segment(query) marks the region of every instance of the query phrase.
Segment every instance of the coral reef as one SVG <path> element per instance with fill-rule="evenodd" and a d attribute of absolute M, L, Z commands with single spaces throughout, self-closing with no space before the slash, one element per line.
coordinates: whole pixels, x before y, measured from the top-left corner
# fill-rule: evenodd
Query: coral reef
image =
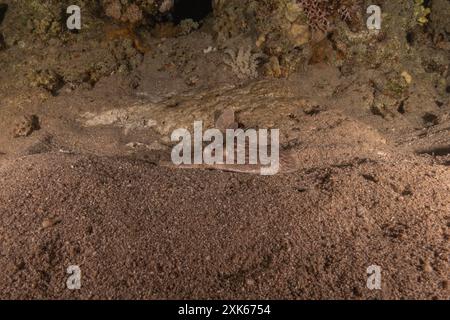
<path fill-rule="evenodd" d="M 231 46 L 240 47 L 243 43 L 232 43 L 237 39 L 241 38 L 246 39 L 252 39 L 252 45 L 254 49 L 271 57 L 271 64 L 267 67 L 279 65 L 280 71 L 276 71 L 272 72 L 277 75 L 288 73 L 280 70 L 292 70 L 297 68 L 297 66 L 286 64 L 292 62 L 292 59 L 286 59 L 287 56 L 308 44 L 311 40 L 311 33 L 304 14 L 301 8 L 293 1 L 286 0 L 240 1 L 233 0 L 227 1 L 223 1 L 217 0 L 214 6 L 214 28 L 217 34 L 219 44 L 222 44 L 227 47 Z"/>
<path fill-rule="evenodd" d="M 111 1 L 109 0 L 104 3 L 105 11 L 106 15 L 112 18 L 119 20 L 123 22 L 127 22 L 133 24 L 135 24 L 142 21 L 144 15 L 142 10 L 136 4 L 132 3 L 127 6 L 122 6 L 122 3 L 118 0 L 113 0 Z"/>
<path fill-rule="evenodd" d="M 377 32 L 365 29 L 365 9 L 372 1 L 360 0 L 213 0 L 213 17 L 201 31 L 209 32 L 211 26 L 216 36 L 218 51 L 231 50 L 226 52 L 228 64 L 235 59 L 246 56 L 245 50 L 261 56 L 266 55 L 264 69 L 265 75 L 273 77 L 286 77 L 297 71 L 306 71 L 309 64 L 326 63 L 334 65 L 346 74 L 359 67 L 393 70 L 400 75 L 406 68 L 411 74 L 440 72 L 433 75 L 435 84 L 443 93 L 448 85 L 448 59 L 444 53 L 449 48 L 450 24 L 450 3 L 446 0 L 400 0 L 395 2 L 383 0 L 376 2 L 382 7 L 383 19 L 382 30 Z M 52 47 L 73 46 L 84 43 L 75 49 L 52 56 L 52 60 L 41 57 L 29 62 L 25 75 L 38 69 L 31 82 L 54 93 L 52 81 L 46 84 L 40 78 L 50 76 L 39 70 L 55 70 L 64 83 L 77 84 L 82 83 L 95 84 L 100 78 L 116 72 L 125 72 L 135 69 L 149 49 L 149 37 L 163 39 L 188 34 L 198 29 L 202 23 L 193 19 L 181 19 L 179 24 L 168 21 L 168 13 L 173 14 L 177 2 L 173 0 L 122 0 L 78 1 L 83 13 L 83 29 L 79 32 L 69 32 L 64 26 L 64 11 L 68 1 L 44 0 L 2 0 L 6 3 L 0 6 L 0 51 L 13 47 L 25 51 L 39 45 Z M 255 78 L 255 72 L 236 72 L 242 78 Z M 180 54 L 175 64 L 185 64 L 187 58 Z M 39 59 L 47 60 L 47 65 L 39 66 Z M 419 41 L 428 46 L 415 46 L 414 41 Z M 439 51 L 431 48 L 431 38 Z M 87 51 L 97 53 L 88 56 L 82 53 Z M 62 60 L 69 61 L 62 65 Z"/>
<path fill-rule="evenodd" d="M 446 0 L 433 0 L 432 5 L 430 17 L 430 27 L 433 34 L 433 38 L 436 43 L 440 41 L 450 41 L 450 1 Z"/>
<path fill-rule="evenodd" d="M 29 76 L 31 85 L 37 87 L 41 87 L 45 89 L 54 94 L 63 84 L 63 79 L 58 73 L 51 69 L 45 69 L 43 70 L 39 70 L 32 72 Z"/>
<path fill-rule="evenodd" d="M 225 55 L 223 62 L 229 66 L 237 77 L 240 79 L 257 78 L 258 74 L 257 67 L 258 69 L 258 60 L 265 57 L 262 53 L 252 53 L 251 48 L 247 47 L 240 47 L 236 52 L 231 49 L 225 50 L 226 57 Z"/>
<path fill-rule="evenodd" d="M 32 132 L 40 129 L 39 118 L 35 115 L 24 115 L 15 123 L 12 134 L 16 138 L 29 136 Z"/>
<path fill-rule="evenodd" d="M 224 42 L 229 39 L 248 32 L 250 30 L 250 26 L 246 16 L 251 16 L 251 11 L 249 15 L 246 12 L 253 9 L 249 6 L 250 0 L 213 0 L 213 9 L 215 18 L 214 21 L 214 29 L 217 34 L 218 42 Z"/>
<path fill-rule="evenodd" d="M 308 22 L 312 29 L 327 32 L 333 27 L 333 22 L 336 18 L 348 23 L 351 24 L 361 23 L 361 16 L 362 9 L 360 1 L 356 0 L 297 0 L 297 2 L 302 8 L 307 16 Z"/>
<path fill-rule="evenodd" d="M 179 25 L 180 32 L 178 33 L 181 35 L 187 35 L 193 31 L 199 28 L 199 23 L 191 19 L 184 19 L 186 20 L 182 20 Z"/>
<path fill-rule="evenodd" d="M 309 63 L 326 62 L 350 71 L 355 65 L 376 68 L 393 69 L 400 73 L 402 64 L 411 65 L 415 73 L 425 72 L 421 67 L 424 60 L 430 60 L 430 55 L 423 50 L 419 52 L 411 45 L 411 37 L 421 37 L 422 41 L 426 41 L 428 31 L 433 37 L 434 42 L 445 47 L 450 35 L 450 3 L 445 0 L 437 0 L 426 2 L 422 0 L 380 1 L 376 4 L 381 5 L 383 22 L 381 31 L 372 32 L 365 27 L 366 9 L 372 2 L 361 0 L 265 0 L 258 1 L 214 0 L 214 28 L 217 34 L 218 41 L 223 47 L 240 46 L 239 38 L 245 39 L 250 38 L 254 41 L 253 48 L 259 50 L 268 56 L 267 74 L 273 76 L 287 76 L 293 72 L 303 69 Z"/>
<path fill-rule="evenodd" d="M 431 13 L 431 9 L 425 6 L 425 1 L 423 0 L 415 0 L 415 5 L 416 3 L 414 14 L 419 25 L 423 26 L 427 24 L 429 20 L 428 19 L 429 14 Z"/>
<path fill-rule="evenodd" d="M 255 47 L 269 56 L 268 74 L 280 76 L 287 76 L 296 70 L 303 69 L 308 63 L 315 46 L 325 40 L 328 33 L 336 28 L 335 21 L 341 21 L 353 30 L 361 30 L 362 22 L 362 6 L 360 0 L 335 0 L 331 1 L 319 0 L 295 0 L 231 1 L 215 0 L 214 5 L 214 26 L 217 33 L 219 43 L 228 43 L 238 36 L 243 34 L 254 39 Z"/>
<path fill-rule="evenodd" d="M 307 17 L 308 23 L 312 28 L 317 30 L 328 31 L 331 25 L 329 10 L 326 1 L 317 0 L 313 1 L 309 0 L 298 0 L 297 2 L 302 8 L 305 13 L 306 17 Z"/>
<path fill-rule="evenodd" d="M 48 43 L 51 39 L 63 42 L 74 41 L 83 37 L 77 36 L 65 28 L 65 22 L 67 17 L 66 10 L 70 3 L 69 1 L 45 0 L 4 0 L 6 3 L 6 13 L 0 9 L 0 18 L 4 18 L 1 28 L 7 47 L 18 45 L 25 47 L 30 43 L 36 41 Z M 81 7 L 84 35 L 97 29 L 102 23 L 101 19 L 98 19 L 96 13 L 99 9 L 99 1 L 79 0 L 76 4 Z"/>
<path fill-rule="evenodd" d="M 125 23 L 129 23 L 134 25 L 147 24 L 153 24 L 153 22 L 171 11 L 174 6 L 174 0 L 102 0 L 102 7 L 105 15 L 113 19 Z"/>

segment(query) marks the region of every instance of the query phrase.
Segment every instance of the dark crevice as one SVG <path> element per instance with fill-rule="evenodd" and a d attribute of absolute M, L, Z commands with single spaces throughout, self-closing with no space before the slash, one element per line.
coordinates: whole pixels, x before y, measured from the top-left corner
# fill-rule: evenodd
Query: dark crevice
<path fill-rule="evenodd" d="M 209 15 L 212 11 L 212 0 L 175 0 L 174 7 L 172 14 L 173 20 L 177 24 L 183 20 L 187 19 L 191 19 L 197 22 L 201 21 Z"/>
<path fill-rule="evenodd" d="M 405 106 L 405 105 L 404 101 L 401 101 L 397 109 L 397 110 L 400 114 L 404 114 L 406 113 Z"/>
<path fill-rule="evenodd" d="M 370 174 L 362 174 L 362 177 L 367 180 L 374 183 L 378 183 L 378 178 Z"/>
<path fill-rule="evenodd" d="M 407 32 L 406 37 L 406 38 L 409 45 L 413 45 L 414 43 L 415 37 L 414 32 L 411 31 Z"/>
<path fill-rule="evenodd" d="M 0 3 L 0 25 L 1 25 L 5 17 L 6 13 L 8 9 L 8 5 L 6 4 Z"/>
<path fill-rule="evenodd" d="M 439 117 L 434 114 L 427 112 L 422 116 L 422 120 L 423 119 L 425 125 L 430 126 L 438 125 L 439 123 Z"/>
<path fill-rule="evenodd" d="M 417 151 L 417 154 L 422 155 L 429 154 L 427 155 L 438 156 L 445 156 L 450 155 L 450 145 L 448 146 L 443 146 L 426 149 Z"/>

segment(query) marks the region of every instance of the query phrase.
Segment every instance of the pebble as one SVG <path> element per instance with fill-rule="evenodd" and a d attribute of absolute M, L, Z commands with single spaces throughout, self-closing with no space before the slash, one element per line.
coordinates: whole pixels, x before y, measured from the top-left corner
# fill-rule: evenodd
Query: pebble
<path fill-rule="evenodd" d="M 403 71 L 401 75 L 403 77 L 407 84 L 411 84 L 412 80 L 412 76 L 406 71 Z"/>
<path fill-rule="evenodd" d="M 433 270 L 433 269 L 429 261 L 424 261 L 423 267 L 423 271 L 427 273 L 431 273 Z"/>
<path fill-rule="evenodd" d="M 61 221 L 57 219 L 55 219 L 45 218 L 42 222 L 42 228 L 45 229 L 46 229 L 55 225 Z"/>
<path fill-rule="evenodd" d="M 247 278 L 246 283 L 248 286 L 253 286 L 255 283 L 256 282 L 252 279 L 248 279 Z"/>

